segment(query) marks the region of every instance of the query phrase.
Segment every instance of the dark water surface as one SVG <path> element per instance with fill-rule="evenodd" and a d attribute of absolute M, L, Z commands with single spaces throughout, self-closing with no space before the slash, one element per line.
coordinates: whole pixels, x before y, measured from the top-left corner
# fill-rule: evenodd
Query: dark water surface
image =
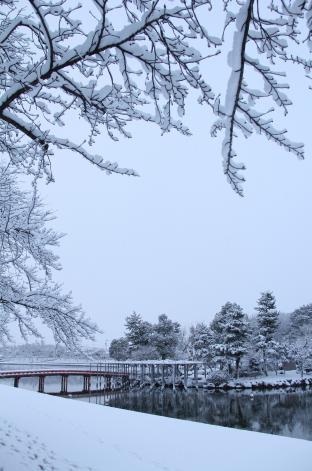
<path fill-rule="evenodd" d="M 79 398 L 82 400 L 113 407 L 159 415 L 186 420 L 196 421 L 211 424 L 274 434 L 303 439 L 312 440 L 312 389 L 306 390 L 297 389 L 293 391 L 282 390 L 271 392 L 253 392 L 253 397 L 250 396 L 250 392 L 210 392 L 203 390 L 174 391 L 166 388 L 163 392 L 159 389 L 149 390 L 144 389 L 99 396 Z"/>
<path fill-rule="evenodd" d="M 306 389 L 295 388 L 291 390 L 278 390 L 262 392 L 253 392 L 251 397 L 251 391 L 237 392 L 211 392 L 201 389 L 197 391 L 193 389 L 175 392 L 171 389 L 152 389 L 142 389 L 118 392 L 95 396 L 80 397 L 79 400 L 135 411 L 217 425 L 257 431 L 303 439 L 312 440 L 312 388 Z M 47 377 L 45 381 L 45 392 L 51 392 L 60 391 L 60 377 Z M 34 390 L 38 390 L 38 378 L 22 378 L 19 387 Z M 68 388 L 69 392 L 82 389 L 82 377 L 71 377 L 69 381 Z M 25 365 L 0 365 L 0 370 L 10 369 L 21 370 Z M 13 379 L 5 380 L 1 379 L 0 383 L 13 385 Z M 38 369 L 38 365 L 26 365 L 25 369 Z M 92 379 L 92 388 L 97 388 L 96 380 Z M 56 365 L 51 365 L 52 370 Z M 63 368 L 69 365 L 62 365 Z"/>

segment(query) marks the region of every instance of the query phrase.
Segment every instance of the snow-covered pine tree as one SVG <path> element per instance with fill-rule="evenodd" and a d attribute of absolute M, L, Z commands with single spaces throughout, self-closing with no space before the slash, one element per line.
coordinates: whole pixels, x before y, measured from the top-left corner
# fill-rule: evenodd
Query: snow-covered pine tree
<path fill-rule="evenodd" d="M 302 338 L 312 337 L 312 304 L 307 304 L 309 305 L 304 305 L 297 309 L 291 314 L 290 319 L 290 336 L 293 338 L 303 337 Z"/>
<path fill-rule="evenodd" d="M 218 363 L 221 370 L 226 366 L 228 367 L 226 354 L 226 350 L 224 342 L 225 338 L 225 327 L 228 320 L 228 307 L 229 309 L 231 304 L 229 302 L 222 306 L 220 311 L 216 313 L 213 319 L 210 324 L 210 328 L 214 335 L 215 339 L 214 349 L 215 361 Z"/>
<path fill-rule="evenodd" d="M 192 359 L 201 361 L 206 363 L 210 363 L 214 355 L 214 351 L 215 337 L 211 329 L 205 323 L 201 322 L 196 324 L 195 326 L 191 326 L 189 340 L 189 354 Z"/>
<path fill-rule="evenodd" d="M 247 317 L 239 305 L 235 303 L 227 303 L 227 314 L 224 329 L 224 340 L 225 350 L 227 357 L 234 358 L 235 362 L 235 377 L 239 378 L 239 368 L 242 357 L 246 354 L 248 349 L 249 329 Z"/>
<path fill-rule="evenodd" d="M 134 311 L 131 315 L 127 316 L 125 325 L 126 329 L 126 338 L 129 343 L 129 349 L 130 353 L 134 352 L 138 347 L 149 345 L 151 338 L 151 334 L 152 328 L 151 324 L 143 320 L 141 315 Z"/>
<path fill-rule="evenodd" d="M 129 345 L 128 341 L 125 337 L 121 337 L 123 338 L 113 339 L 112 341 L 109 348 L 109 354 L 110 358 L 112 358 L 118 361 L 126 360 L 128 358 L 129 354 Z"/>
<path fill-rule="evenodd" d="M 18 188 L 19 176 L 15 168 L 0 166 L 0 340 L 10 339 L 10 327 L 13 322 L 17 324 L 21 334 L 26 341 L 29 335 L 41 337 L 38 327 L 40 321 L 51 330 L 57 343 L 61 342 L 71 349 L 79 347 L 80 340 L 93 338 L 93 334 L 97 329 L 84 315 L 81 308 L 73 305 L 71 295 L 62 293 L 61 286 L 53 282 L 52 275 L 54 270 L 61 269 L 58 258 L 52 250 L 58 245 L 62 235 L 49 228 L 49 223 L 54 217 L 44 206 L 37 195 L 36 188 L 32 193 Z"/>
<path fill-rule="evenodd" d="M 226 304 L 222 306 L 220 311 L 216 313 L 210 325 L 210 327 L 215 337 L 215 342 L 214 346 L 215 354 L 215 359 L 216 363 L 218 363 L 221 370 L 225 368 L 231 371 L 231 366 L 228 359 L 226 351 L 225 340 L 225 328 L 229 319 L 228 319 L 231 308 L 231 303 L 227 302 Z"/>
<path fill-rule="evenodd" d="M 265 374 L 268 375 L 268 357 L 271 350 L 273 355 L 275 353 L 276 347 L 274 339 L 278 326 L 278 318 L 279 314 L 276 308 L 276 301 L 272 292 L 268 291 L 261 293 L 256 309 L 257 313 L 257 323 L 258 331 L 256 337 L 256 345 L 258 350 L 261 351 L 262 356 L 263 368 Z"/>
<path fill-rule="evenodd" d="M 152 344 L 156 347 L 158 352 L 161 359 L 165 359 L 174 358 L 175 353 L 179 340 L 180 330 L 181 330 L 179 322 L 174 322 L 168 318 L 167 314 L 163 314 L 158 317 L 158 323 L 153 326 Z"/>

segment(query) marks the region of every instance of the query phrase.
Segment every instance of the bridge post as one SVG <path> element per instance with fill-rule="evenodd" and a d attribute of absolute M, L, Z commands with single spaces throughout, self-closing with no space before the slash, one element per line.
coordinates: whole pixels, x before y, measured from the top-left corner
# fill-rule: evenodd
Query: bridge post
<path fill-rule="evenodd" d="M 186 390 L 188 386 L 188 366 L 186 363 L 184 366 L 184 386 Z"/>
<path fill-rule="evenodd" d="M 19 379 L 21 378 L 17 377 L 14 377 L 14 387 L 17 388 L 19 387 Z"/>
<path fill-rule="evenodd" d="M 150 371 L 151 378 L 151 382 L 153 386 L 155 382 L 155 367 L 153 363 L 151 366 L 151 373 Z"/>
<path fill-rule="evenodd" d="M 165 377 L 164 366 L 162 363 L 161 368 L 161 380 L 162 384 L 161 388 L 164 389 L 165 385 Z"/>
<path fill-rule="evenodd" d="M 61 378 L 61 393 L 66 394 L 67 394 L 68 390 L 68 376 L 66 375 L 62 375 Z"/>
<path fill-rule="evenodd" d="M 122 388 L 125 389 L 126 389 L 128 381 L 128 379 L 126 375 L 123 375 L 122 378 Z"/>
<path fill-rule="evenodd" d="M 195 386 L 197 390 L 198 388 L 198 365 L 196 364 L 195 363 L 193 367 L 194 369 L 194 374 Z"/>
<path fill-rule="evenodd" d="M 44 383 L 45 377 L 41 375 L 39 375 L 38 378 L 38 392 L 40 393 L 44 393 Z"/>
<path fill-rule="evenodd" d="M 172 386 L 174 391 L 176 388 L 176 384 L 175 386 L 176 380 L 176 366 L 174 363 L 172 366 Z"/>

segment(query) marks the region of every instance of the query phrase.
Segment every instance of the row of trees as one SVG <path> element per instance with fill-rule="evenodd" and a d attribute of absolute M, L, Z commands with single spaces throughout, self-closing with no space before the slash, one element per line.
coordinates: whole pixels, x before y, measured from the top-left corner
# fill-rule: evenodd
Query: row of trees
<path fill-rule="evenodd" d="M 205 362 L 212 369 L 219 369 L 237 377 L 241 374 L 254 374 L 262 372 L 267 375 L 269 370 L 277 370 L 282 363 L 288 361 L 294 361 L 302 371 L 312 365 L 312 304 L 300 307 L 290 315 L 281 315 L 276 308 L 276 301 L 272 292 L 267 291 L 261 294 L 256 307 L 256 316 L 248 317 L 237 303 L 227 302 L 215 316 L 210 324 L 198 323 L 190 328 L 189 335 L 185 335 L 178 323 L 172 321 L 164 314 L 160 316 L 157 324 L 153 325 L 143 320 L 139 314 L 135 313 L 126 318 L 126 336 L 112 341 L 109 352 L 111 357 L 120 360 L 128 358 L 136 359 L 183 358 Z"/>
<path fill-rule="evenodd" d="M 177 352 L 177 348 L 181 342 L 181 328 L 180 324 L 169 319 L 166 314 L 159 315 L 157 324 L 152 324 L 143 320 L 140 314 L 133 312 L 130 316 L 126 317 L 126 332 L 124 337 L 112 340 L 109 350 L 110 356 L 118 360 L 124 360 L 130 357 L 137 360 L 146 359 L 153 359 L 158 358 L 163 359 L 170 358 L 174 358 Z"/>

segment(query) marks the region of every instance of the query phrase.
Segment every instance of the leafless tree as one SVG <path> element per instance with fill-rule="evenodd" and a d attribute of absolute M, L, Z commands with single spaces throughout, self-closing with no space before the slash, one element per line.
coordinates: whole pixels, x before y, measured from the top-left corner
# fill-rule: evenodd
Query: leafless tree
<path fill-rule="evenodd" d="M 126 124 L 130 121 L 141 120 L 157 123 L 164 133 L 173 129 L 188 135 L 190 130 L 180 122 L 185 110 L 186 97 L 192 88 L 198 91 L 200 103 L 206 104 L 218 117 L 211 130 L 213 136 L 220 130 L 224 131 L 223 153 L 225 174 L 235 190 L 242 195 L 243 164 L 237 163 L 233 143 L 239 132 L 248 138 L 255 130 L 302 158 L 303 146 L 289 140 L 284 129 L 277 130 L 273 123 L 274 112 L 270 100 L 286 114 L 291 103 L 285 92 L 289 86 L 285 79 L 287 64 L 302 66 L 308 76 L 312 67 L 307 46 L 311 47 L 312 2 L 301 0 L 214 0 L 173 0 L 167 4 L 162 0 L 89 0 L 80 5 L 73 0 L 0 0 L 0 150 L 11 158 L 12 162 L 37 176 L 46 175 L 49 181 L 53 178 L 50 159 L 56 149 L 71 149 L 108 173 L 136 174 L 135 170 L 120 168 L 117 164 L 105 160 L 104 155 L 95 155 L 90 147 L 104 128 L 112 139 L 117 139 L 119 134 L 130 137 Z M 228 59 L 231 70 L 225 100 L 219 90 L 212 90 L 202 75 L 202 63 L 209 59 L 212 66 L 216 55 L 226 52 L 230 45 L 231 50 Z M 67 124 L 67 115 L 74 110 L 89 125 L 89 132 L 86 139 L 72 141 L 60 137 L 56 126 Z M 219 37 L 213 34 L 217 26 L 210 19 L 215 8 L 220 10 Z"/>
<path fill-rule="evenodd" d="M 72 349 L 78 349 L 81 339 L 92 339 L 94 334 L 97 330 L 96 326 L 86 319 L 80 307 L 73 306 L 70 294 L 63 294 L 60 286 L 52 281 L 52 272 L 61 268 L 58 258 L 53 251 L 54 247 L 58 246 L 61 235 L 48 227 L 53 215 L 45 209 L 36 192 L 21 191 L 17 185 L 18 176 L 16 171 L 9 168 L 0 167 L 0 317 L 0 341 L 11 340 L 10 329 L 12 323 L 17 323 L 22 337 L 26 340 L 29 335 L 41 337 L 38 325 L 38 320 L 52 330 L 56 342 L 60 342 Z"/>

